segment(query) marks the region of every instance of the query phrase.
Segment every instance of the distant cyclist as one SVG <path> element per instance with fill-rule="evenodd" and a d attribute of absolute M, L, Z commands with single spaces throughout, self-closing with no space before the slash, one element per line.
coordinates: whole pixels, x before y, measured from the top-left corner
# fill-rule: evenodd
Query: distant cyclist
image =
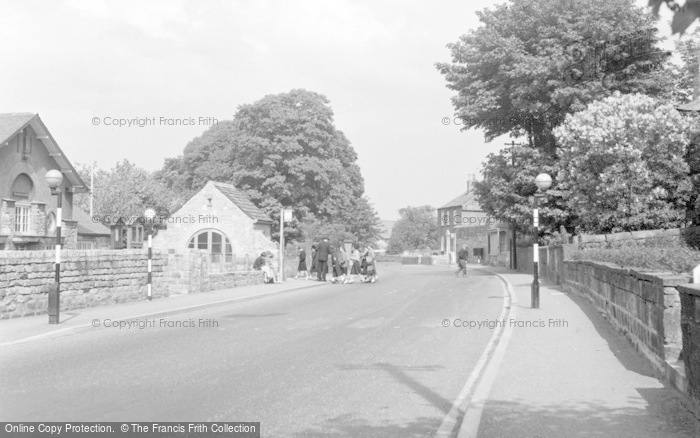
<path fill-rule="evenodd" d="M 458 264 L 459 268 L 455 275 L 459 277 L 460 272 L 464 272 L 463 276 L 467 276 L 467 267 L 466 267 L 468 255 L 468 248 L 466 244 L 464 244 L 462 249 L 458 251 Z"/>

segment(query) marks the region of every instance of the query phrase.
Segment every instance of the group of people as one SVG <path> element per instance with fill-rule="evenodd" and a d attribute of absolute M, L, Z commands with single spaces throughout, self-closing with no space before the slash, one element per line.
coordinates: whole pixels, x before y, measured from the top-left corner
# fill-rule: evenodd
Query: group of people
<path fill-rule="evenodd" d="M 281 283 L 278 276 L 277 272 L 274 268 L 272 260 L 274 256 L 271 252 L 267 251 L 262 253 L 254 262 L 252 268 L 255 270 L 261 270 L 264 275 L 264 281 L 267 283 Z"/>
<path fill-rule="evenodd" d="M 329 244 L 328 238 L 323 238 L 320 243 L 312 245 L 312 263 L 311 268 L 307 270 L 306 257 L 306 252 L 303 247 L 298 247 L 299 255 L 298 273 L 294 278 L 298 279 L 302 274 L 304 279 L 314 279 L 310 276 L 316 273 L 317 281 L 327 281 L 327 274 L 331 275 L 330 282 L 350 284 L 355 282 L 355 276 L 359 277 L 361 283 L 375 283 L 378 279 L 374 251 L 371 246 L 361 247 L 356 243 L 348 253 L 343 246 L 336 248 Z"/>

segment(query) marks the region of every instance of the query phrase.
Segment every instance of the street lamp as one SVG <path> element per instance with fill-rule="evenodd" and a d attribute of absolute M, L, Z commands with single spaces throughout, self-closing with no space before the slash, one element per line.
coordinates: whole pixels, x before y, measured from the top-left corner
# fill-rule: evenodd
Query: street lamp
<path fill-rule="evenodd" d="M 552 177 L 546 173 L 541 173 L 536 177 L 535 182 L 538 189 L 534 196 L 533 223 L 535 231 L 533 245 L 533 267 L 534 273 L 533 282 L 531 288 L 531 308 L 539 308 L 539 271 L 538 267 L 539 261 L 539 250 L 538 246 L 539 232 L 538 203 L 540 198 L 544 198 L 544 192 L 550 188 L 552 184 Z"/>
<path fill-rule="evenodd" d="M 50 188 L 52 195 L 57 195 L 56 228 L 56 242 L 55 249 L 56 253 L 55 266 L 55 285 L 49 292 L 48 315 L 49 313 L 49 324 L 59 324 L 60 314 L 60 260 L 61 238 L 62 210 L 62 192 L 61 185 L 63 181 L 63 174 L 58 170 L 53 169 L 48 171 L 45 176 L 45 180 Z"/>
<path fill-rule="evenodd" d="M 148 237 L 148 258 L 147 291 L 147 298 L 150 302 L 152 299 L 152 242 L 153 220 L 156 216 L 156 212 L 153 208 L 149 208 L 144 211 L 144 216 L 146 220 L 144 226 L 146 230 Z"/>

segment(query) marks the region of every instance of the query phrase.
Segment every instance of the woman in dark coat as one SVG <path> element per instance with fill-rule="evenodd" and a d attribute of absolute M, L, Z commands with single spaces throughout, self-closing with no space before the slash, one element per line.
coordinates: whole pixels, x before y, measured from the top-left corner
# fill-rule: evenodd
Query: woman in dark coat
<path fill-rule="evenodd" d="M 307 279 L 309 278 L 309 274 L 307 270 L 306 259 L 306 253 L 302 246 L 298 248 L 299 252 L 299 257 L 298 270 L 297 274 L 294 278 L 294 279 L 298 279 L 300 274 L 304 273 L 304 275 L 303 279 Z"/>
<path fill-rule="evenodd" d="M 309 271 L 311 275 L 310 275 L 309 279 L 313 279 L 313 274 L 317 272 L 317 262 L 318 264 L 317 255 L 317 247 L 315 244 L 311 246 L 312 252 L 312 262 L 311 267 Z"/>

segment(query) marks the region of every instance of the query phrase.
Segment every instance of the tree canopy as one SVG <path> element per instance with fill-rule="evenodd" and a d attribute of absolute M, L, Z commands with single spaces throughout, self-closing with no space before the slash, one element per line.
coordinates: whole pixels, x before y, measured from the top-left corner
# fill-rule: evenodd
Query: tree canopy
<path fill-rule="evenodd" d="M 387 251 L 391 253 L 401 253 L 407 250 L 436 249 L 438 240 L 437 232 L 436 211 L 433 207 L 427 205 L 416 207 L 409 206 L 399 210 L 400 218 L 393 227 Z"/>
<path fill-rule="evenodd" d="M 687 222 L 686 209 L 691 191 L 688 163 L 684 160 L 690 139 L 688 121 L 670 104 L 661 104 L 650 96 L 638 95 L 618 95 L 593 103 L 585 110 L 568 117 L 563 125 L 554 130 L 562 148 L 558 178 L 559 188 L 566 193 L 566 203 L 570 210 L 576 211 L 585 230 L 592 232 L 610 232 L 679 227 Z"/>
<path fill-rule="evenodd" d="M 458 93 L 452 100 L 457 115 L 463 122 L 463 129 L 483 128 L 487 141 L 507 133 L 527 138 L 530 145 L 551 154 L 555 152 L 556 143 L 551 130 L 562 122 L 564 115 L 584 109 L 587 104 L 616 90 L 624 92 L 641 92 L 654 96 L 670 93 L 671 81 L 655 64 L 667 61 L 658 51 L 647 50 L 642 53 L 630 53 L 629 43 L 640 39 L 639 31 L 648 30 L 649 46 L 655 49 L 658 39 L 652 30 L 657 19 L 629 0 L 511 0 L 510 4 L 503 4 L 477 13 L 482 25 L 460 37 L 459 41 L 448 45 L 452 55 L 452 63 L 438 63 L 437 68 L 445 77 L 448 87 Z M 615 81 L 610 81 L 605 72 L 614 72 Z"/>
<path fill-rule="evenodd" d="M 364 195 L 364 182 L 357 164 L 357 155 L 346 136 L 335 127 L 332 110 L 326 96 L 299 88 L 289 92 L 267 96 L 256 102 L 239 106 L 233 121 L 221 122 L 187 144 L 182 156 L 167 160 L 159 176 L 169 187 L 189 191 L 199 190 L 209 179 L 232 183 L 246 193 L 255 204 L 277 221 L 281 207 L 294 209 L 294 216 L 300 221 L 322 220 L 345 224 L 348 231 L 363 238 L 372 238 L 378 234 L 378 217 Z M 291 238 L 301 238 L 298 222 L 292 222 L 286 230 Z"/>
<path fill-rule="evenodd" d="M 552 157 L 533 147 L 517 146 L 501 150 L 496 154 L 489 154 L 482 166 L 482 180 L 475 183 L 475 190 L 478 202 L 485 212 L 496 219 L 513 224 L 517 231 L 530 234 L 533 230 L 532 217 L 532 210 L 534 206 L 534 195 L 537 189 L 534 180 L 538 174 L 544 172 L 555 176 L 558 169 L 557 161 Z M 556 231 L 561 225 L 569 226 L 572 219 L 559 191 L 554 186 L 553 190 L 549 190 L 545 199 L 539 205 L 541 213 L 540 228 L 544 233 Z"/>
<path fill-rule="evenodd" d="M 96 169 L 94 176 L 94 187 L 91 188 L 93 197 L 93 214 L 111 222 L 120 217 L 142 217 L 147 208 L 155 208 L 159 216 L 167 216 L 172 209 L 177 205 L 178 196 L 170 191 L 159 181 L 155 177 L 154 173 L 138 167 L 134 164 L 125 159 L 108 170 Z M 75 195 L 75 204 L 89 213 L 90 193 Z M 84 181 L 90 181 L 90 166 L 78 164 L 76 170 Z"/>

